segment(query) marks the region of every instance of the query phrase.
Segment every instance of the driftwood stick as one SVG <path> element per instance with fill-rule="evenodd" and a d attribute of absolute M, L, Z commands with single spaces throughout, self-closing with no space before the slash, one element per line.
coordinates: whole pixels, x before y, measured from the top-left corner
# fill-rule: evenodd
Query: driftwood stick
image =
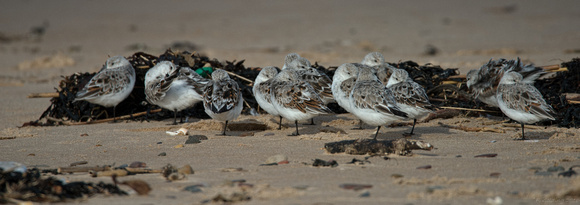
<path fill-rule="evenodd" d="M 112 121 L 117 120 L 122 120 L 140 116 L 145 115 L 147 114 L 146 110 L 145 112 L 141 112 L 130 115 L 126 115 L 114 118 L 110 118 L 92 121 L 82 122 L 74 122 L 66 121 L 58 119 L 53 118 L 48 116 L 46 118 L 51 121 L 55 122 L 59 122 L 65 125 L 83 125 L 92 124 L 103 123 Z M 159 108 L 161 109 L 152 110 L 148 113 L 154 113 L 159 112 L 163 109 Z"/>
<path fill-rule="evenodd" d="M 245 81 L 250 83 L 250 87 L 251 85 L 252 87 L 254 82 L 253 81 L 248 79 L 244 77 L 229 71 L 226 71 L 228 74 L 239 78 Z"/>
<path fill-rule="evenodd" d="M 164 171 L 161 169 L 151 169 L 139 168 L 135 168 L 125 167 L 124 169 L 129 172 L 132 173 L 136 174 L 147 173 L 161 173 Z"/>
<path fill-rule="evenodd" d="M 89 174 L 93 177 L 98 177 L 109 176 L 109 177 L 114 175 L 119 176 L 125 176 L 129 175 L 129 172 L 127 170 L 123 169 L 114 169 L 116 170 L 98 171 L 90 171 Z"/>
<path fill-rule="evenodd" d="M 106 166 L 98 167 L 100 166 L 96 166 L 92 167 L 61 167 L 57 169 L 57 173 L 61 174 L 66 173 L 74 173 L 81 172 L 98 171 L 102 171 L 111 170 L 111 168 L 110 166 Z"/>
<path fill-rule="evenodd" d="M 461 125 L 457 126 L 448 125 L 440 122 L 438 124 L 443 127 L 460 130 L 468 132 L 492 132 L 501 133 L 505 133 L 505 130 L 501 129 L 496 129 L 484 127 L 466 127 Z"/>
<path fill-rule="evenodd" d="M 508 123 L 510 124 L 505 123 L 507 124 L 502 124 L 503 127 L 508 127 L 521 128 L 521 126 L 518 122 L 518 124 Z M 525 129 L 544 129 L 544 127 L 531 125 L 525 125 Z"/>
<path fill-rule="evenodd" d="M 59 93 L 30 93 L 28 96 L 28 98 L 52 98 L 59 97 Z"/>

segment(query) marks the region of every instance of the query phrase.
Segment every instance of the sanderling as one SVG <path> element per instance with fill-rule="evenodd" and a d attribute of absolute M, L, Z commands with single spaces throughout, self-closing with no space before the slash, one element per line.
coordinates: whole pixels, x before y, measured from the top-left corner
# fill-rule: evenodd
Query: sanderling
<path fill-rule="evenodd" d="M 407 71 L 403 69 L 394 68 L 386 87 L 391 90 L 396 101 L 398 106 L 400 107 L 403 112 L 407 113 L 409 119 L 413 119 L 413 128 L 409 134 L 412 135 L 414 130 L 415 125 L 417 120 L 423 117 L 432 112 L 433 106 L 429 101 L 428 97 L 423 87 L 411 79 Z"/>
<path fill-rule="evenodd" d="M 135 71 L 130 62 L 122 56 L 115 56 L 109 58 L 101 70 L 91 78 L 91 79 L 82 89 L 77 92 L 75 100 L 72 102 L 83 100 L 106 107 L 113 107 L 113 114 L 114 122 L 116 117 L 115 110 L 116 106 L 130 95 L 133 89 L 136 79 Z"/>
<path fill-rule="evenodd" d="M 210 80 L 202 77 L 190 68 L 188 67 L 179 67 L 169 61 L 162 61 L 148 70 L 144 79 L 146 99 L 151 103 L 174 112 L 174 120 L 173 125 L 177 124 L 176 117 L 178 112 L 190 107 L 203 100 L 203 91 Z"/>
<path fill-rule="evenodd" d="M 253 89 L 253 93 L 257 102 L 261 108 L 271 115 L 280 117 L 279 128 L 280 131 L 281 127 L 282 116 L 280 116 L 277 110 L 272 103 L 271 93 L 271 87 L 273 79 L 278 73 L 278 68 L 271 66 L 262 68 L 259 74 L 255 79 Z"/>
<path fill-rule="evenodd" d="M 368 54 L 367 54 L 361 62 L 361 64 L 374 68 L 376 72 L 376 74 L 379 80 L 386 86 L 390 77 L 392 73 L 392 66 L 386 63 L 384 57 L 381 53 L 377 52 L 372 52 Z"/>
<path fill-rule="evenodd" d="M 314 90 L 320 97 L 325 104 L 327 104 L 334 101 L 331 88 L 332 84 L 332 80 L 324 73 L 318 71 L 318 70 L 311 66 L 311 62 L 295 53 L 291 53 L 286 56 L 284 65 L 283 69 L 289 68 L 293 68 L 297 74 L 300 78 L 302 80 L 308 83 L 312 86 Z M 311 125 L 315 125 L 313 119 L 311 119 Z"/>
<path fill-rule="evenodd" d="M 518 57 L 517 60 L 511 60 L 501 59 L 493 61 L 492 59 L 487 63 L 478 69 L 472 70 L 469 71 L 466 76 L 466 84 L 473 94 L 476 99 L 478 99 L 488 105 L 494 107 L 498 107 L 498 102 L 496 96 L 497 88 L 502 77 L 507 71 L 515 71 L 521 74 L 523 77 L 522 83 L 533 84 L 535 80 L 545 73 L 544 69 L 530 65 L 524 65 Z"/>
<path fill-rule="evenodd" d="M 272 82 L 271 92 L 272 94 L 272 103 L 282 117 L 295 122 L 296 132 L 291 135 L 294 136 L 299 135 L 297 120 L 306 120 L 318 115 L 332 113 L 328 107 L 326 107 L 319 95 L 315 91 L 310 84 L 302 80 L 301 79 L 293 68 L 286 68 L 277 75 Z"/>
<path fill-rule="evenodd" d="M 524 124 L 530 124 L 545 120 L 555 120 L 554 116 L 556 115 L 553 109 L 543 98 L 540 92 L 532 85 L 524 82 L 522 75 L 514 71 L 507 71 L 502 77 L 497 90 L 497 98 L 499 107 L 505 115 L 521 124 L 522 134 L 522 140 L 525 140 L 524 129 Z"/>
<path fill-rule="evenodd" d="M 230 78 L 228 74 L 225 70 L 218 69 L 212 72 L 212 79 L 204 91 L 203 100 L 205 111 L 209 116 L 216 120 L 225 121 L 222 135 L 226 135 L 226 130 L 228 121 L 236 119 L 241 113 L 243 106 L 243 98 L 237 82 Z"/>
<path fill-rule="evenodd" d="M 345 63 L 338 67 L 333 77 L 332 84 L 332 92 L 336 102 L 343 108 L 350 113 L 352 113 L 351 106 L 352 108 L 349 97 L 351 92 L 354 87 L 357 77 L 359 69 L 358 66 L 361 64 Z M 359 128 L 356 129 L 362 129 L 362 121 L 359 121 Z"/>
<path fill-rule="evenodd" d="M 366 66 L 360 66 L 357 79 L 349 97 L 351 105 L 351 109 L 353 114 L 366 123 L 373 126 L 377 126 L 377 131 L 374 137 L 375 141 L 381 126 L 395 121 L 404 119 L 408 117 L 398 106 L 391 91 L 384 86 L 378 79 L 373 68 Z"/>

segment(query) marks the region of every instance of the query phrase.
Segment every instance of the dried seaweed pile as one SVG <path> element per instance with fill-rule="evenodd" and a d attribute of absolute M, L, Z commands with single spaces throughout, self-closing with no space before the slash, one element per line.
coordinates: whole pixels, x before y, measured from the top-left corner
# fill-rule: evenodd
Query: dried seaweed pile
<path fill-rule="evenodd" d="M 86 199 L 97 194 L 116 195 L 127 195 L 127 193 L 121 190 L 115 185 L 102 182 L 97 184 L 82 182 L 75 182 L 65 183 L 61 180 L 51 177 L 41 177 L 41 172 L 37 169 L 30 169 L 23 173 L 14 171 L 3 173 L 0 169 L 0 204 L 15 203 L 14 199 L 21 201 L 44 202 L 63 202 L 78 199 Z"/>
<path fill-rule="evenodd" d="M 138 52 L 127 58 L 136 70 L 136 82 L 133 90 L 129 97 L 119 104 L 116 108 L 116 116 L 130 115 L 141 112 L 147 112 L 151 110 L 158 109 L 160 107 L 148 104 L 145 98 L 144 89 L 144 81 L 145 75 L 149 69 L 159 62 L 164 60 L 171 61 L 180 66 L 186 66 L 190 67 L 194 70 L 201 69 L 203 77 L 209 78 L 212 69 L 222 69 L 238 75 L 230 76 L 240 84 L 246 104 L 252 107 L 257 107 L 257 104 L 252 94 L 252 82 L 247 80 L 248 79 L 255 79 L 259 72 L 259 69 L 246 68 L 243 64 L 243 60 L 238 62 L 234 61 L 229 61 L 221 62 L 216 59 L 209 59 L 208 57 L 197 54 L 192 54 L 186 51 L 177 53 L 169 50 L 159 56 L 155 56 L 141 52 Z M 84 122 L 112 117 L 113 108 L 107 108 L 84 101 L 73 102 L 76 94 L 92 77 L 96 73 L 76 73 L 72 75 L 64 77 L 57 90 L 59 96 L 51 99 L 52 103 L 36 122 L 28 123 L 34 125 L 39 125 L 38 120 L 47 119 L 46 125 L 52 125 L 64 122 Z M 190 116 L 205 119 L 209 118 L 203 109 L 203 105 L 199 103 L 193 107 L 185 110 L 179 113 L 184 116 Z M 166 110 L 133 118 L 135 120 L 143 120 L 148 119 L 159 120 L 169 118 L 173 116 L 173 112 Z M 243 113 L 249 113 L 251 109 L 245 106 Z M 202 69 L 204 66 L 212 68 L 206 70 Z M 240 75 L 248 78 L 244 80 Z"/>
<path fill-rule="evenodd" d="M 568 102 L 564 93 L 580 93 L 580 58 L 576 58 L 571 61 L 562 63 L 562 67 L 566 67 L 569 71 L 557 72 L 555 77 L 540 79 L 535 82 L 535 87 L 543 94 L 544 98 L 555 110 L 558 115 L 555 121 L 547 121 L 539 124 L 546 125 L 557 124 L 561 127 L 572 127 L 576 128 L 580 127 L 580 104 L 572 104 Z"/>

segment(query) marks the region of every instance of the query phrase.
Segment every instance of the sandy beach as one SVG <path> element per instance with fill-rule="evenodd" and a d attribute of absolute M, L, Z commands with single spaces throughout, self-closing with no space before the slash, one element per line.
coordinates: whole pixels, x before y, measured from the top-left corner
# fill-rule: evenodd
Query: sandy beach
<path fill-rule="evenodd" d="M 229 130 L 230 136 L 217 136 L 223 124 L 214 120 L 190 118 L 188 124 L 168 125 L 172 120 L 141 122 L 132 121 L 74 126 L 20 127 L 26 122 L 37 120 L 50 104 L 49 98 L 27 98 L 28 94 L 54 92 L 61 78 L 77 72 L 97 72 L 109 56 L 129 56 L 138 51 L 159 55 L 167 49 L 194 51 L 219 60 L 244 60 L 247 67 L 282 66 L 285 54 L 294 52 L 323 66 L 337 66 L 349 62 L 360 62 L 367 53 L 379 50 L 389 63 L 411 60 L 423 65 L 429 63 L 446 68 L 458 68 L 461 74 L 481 66 L 492 58 L 520 59 L 538 66 L 559 64 L 580 57 L 580 17 L 578 1 L 376 1 L 219 1 L 195 2 L 173 1 L 3 1 L 0 10 L 0 136 L 0 161 L 20 162 L 29 168 L 54 169 L 85 160 L 89 166 L 108 165 L 118 166 L 136 161 L 145 162 L 149 168 L 159 169 L 168 164 L 178 167 L 190 165 L 195 172 L 184 179 L 170 182 L 159 174 L 141 174 L 119 177 L 120 181 L 138 179 L 148 183 L 153 190 L 146 196 L 99 195 L 82 200 L 82 204 L 195 204 L 209 203 L 219 195 L 226 196 L 241 192 L 248 198 L 235 204 L 490 204 L 487 200 L 499 197 L 504 204 L 579 204 L 580 177 L 558 177 L 563 170 L 549 172 L 559 166 L 567 169 L 580 163 L 580 132 L 575 128 L 531 126 L 525 130 L 530 141 L 513 141 L 520 131 L 518 127 L 505 127 L 497 117 L 467 117 L 463 115 L 448 119 L 438 119 L 418 124 L 411 139 L 426 141 L 436 148 L 430 151 L 414 150 L 411 156 L 388 155 L 382 156 L 331 154 L 324 150 L 324 144 L 336 141 L 373 138 L 376 128 L 369 126 L 362 130 L 353 130 L 359 121 L 351 113 L 316 117 L 317 126 L 300 126 L 301 136 L 286 136 L 294 131 L 293 123 L 284 120 L 282 130 L 277 130 L 276 117 L 265 114 L 259 116 L 241 115 L 232 125 L 255 122 L 267 125 L 267 130 Z M 51 175 L 68 181 L 112 182 L 110 177 L 92 177 L 86 173 Z M 400 139 L 411 126 L 381 128 L 378 140 Z M 196 144 L 184 144 L 189 136 L 172 136 L 165 134 L 183 127 L 189 129 L 189 135 L 205 135 L 208 139 Z M 469 132 L 443 127 L 439 124 L 502 129 L 506 133 L 486 132 Z M 286 155 L 289 164 L 261 166 L 273 155 Z M 313 167 L 314 159 L 337 161 L 337 167 Z M 371 185 L 360 190 L 340 188 L 345 184 Z M 199 184 L 201 191 L 195 193 L 183 189 Z M 494 157 L 474 157 L 482 154 L 498 154 Z M 364 162 L 350 164 L 354 157 Z M 232 180 L 246 180 L 242 183 L 232 183 Z M 127 186 L 121 186 L 122 190 L 131 191 Z"/>

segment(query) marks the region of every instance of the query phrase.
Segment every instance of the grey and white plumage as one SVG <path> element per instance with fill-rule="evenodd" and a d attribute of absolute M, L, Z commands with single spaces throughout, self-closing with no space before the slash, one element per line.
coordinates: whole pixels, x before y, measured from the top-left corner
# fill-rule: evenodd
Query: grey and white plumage
<path fill-rule="evenodd" d="M 315 91 L 321 98 L 326 105 L 334 100 L 331 88 L 332 84 L 332 80 L 324 73 L 319 72 L 317 69 L 313 68 L 309 60 L 305 58 L 301 57 L 296 53 L 292 53 L 287 55 L 285 59 L 285 63 L 283 69 L 290 68 L 295 69 L 295 71 L 300 78 L 302 80 L 308 83 L 313 87 Z"/>
<path fill-rule="evenodd" d="M 272 82 L 272 101 L 274 106 L 282 117 L 295 122 L 296 132 L 292 135 L 299 135 L 297 121 L 309 119 L 315 116 L 325 114 L 332 113 L 328 107 L 326 107 L 320 96 L 315 91 L 310 84 L 302 80 L 301 79 L 293 68 L 286 68 L 277 75 Z"/>
<path fill-rule="evenodd" d="M 490 61 L 479 68 L 480 69 L 471 70 L 466 74 L 466 84 L 474 96 L 476 98 L 488 105 L 494 107 L 498 107 L 498 102 L 496 96 L 497 88 L 502 77 L 506 72 L 513 71 L 520 73 L 523 76 L 522 83 L 533 84 L 535 80 L 545 73 L 544 69 L 528 64 L 529 65 L 524 65 L 518 57 L 516 60 L 508 60 L 504 59 L 494 60 L 490 59 Z"/>
<path fill-rule="evenodd" d="M 176 113 L 190 107 L 203 100 L 203 91 L 209 82 L 209 80 L 202 77 L 190 68 L 188 67 L 180 67 L 169 61 L 161 61 L 153 67 L 148 70 L 144 79 L 146 99 L 150 103 L 172 111 L 174 112 L 174 124 L 177 124 L 176 119 Z"/>
<path fill-rule="evenodd" d="M 396 102 L 391 91 L 384 86 L 378 79 L 375 74 L 375 71 L 371 68 L 366 66 L 359 68 L 358 76 L 353 89 L 350 94 L 349 98 L 351 105 L 352 113 L 366 123 L 373 126 L 377 126 L 377 132 L 374 138 L 375 140 L 381 127 L 382 126 L 395 121 L 404 119 L 408 117 L 408 115 L 402 111 Z"/>
<path fill-rule="evenodd" d="M 253 93 L 257 102 L 261 108 L 271 115 L 276 116 L 280 116 L 280 121 L 278 129 L 281 129 L 281 117 L 277 110 L 274 106 L 272 102 L 272 82 L 274 78 L 278 73 L 278 68 L 272 66 L 268 66 L 263 68 L 255 79 L 253 89 Z"/>
<path fill-rule="evenodd" d="M 228 122 L 235 119 L 240 115 L 243 108 L 243 98 L 237 82 L 230 78 L 228 74 L 225 70 L 217 69 L 211 75 L 212 79 L 205 89 L 203 97 L 203 103 L 206 113 L 211 117 L 216 120 L 225 122 L 222 135 L 226 135 L 226 130 Z"/>
<path fill-rule="evenodd" d="M 392 69 L 393 67 L 386 63 L 384 57 L 381 53 L 377 52 L 371 52 L 365 56 L 361 62 L 361 64 L 374 68 L 376 72 L 376 74 L 378 78 L 383 84 L 383 85 L 387 85 L 389 79 L 391 74 L 392 74 Z"/>
<path fill-rule="evenodd" d="M 396 101 L 401 110 L 407 114 L 409 119 L 413 119 L 413 127 L 410 134 L 413 134 L 414 128 L 417 120 L 431 113 L 433 109 L 433 105 L 429 101 L 428 97 L 423 87 L 417 83 L 412 80 L 409 76 L 408 72 L 403 69 L 394 68 L 386 87 L 391 90 Z"/>
<path fill-rule="evenodd" d="M 497 90 L 497 98 L 499 107 L 505 115 L 521 124 L 522 134 L 522 139 L 525 139 L 524 130 L 524 124 L 530 124 L 546 120 L 555 120 L 555 112 L 551 106 L 544 100 L 540 92 L 533 85 L 524 82 L 524 79 L 522 75 L 515 71 L 510 71 L 503 74 L 503 76 L 500 81 Z"/>
<path fill-rule="evenodd" d="M 355 84 L 358 74 L 360 64 L 352 63 L 345 63 L 338 67 L 333 77 L 332 84 L 332 90 L 333 96 L 336 102 L 344 109 L 348 112 L 352 114 L 352 106 L 350 102 L 350 94 Z M 360 120 L 358 128 L 352 128 L 355 129 L 362 129 L 362 120 Z"/>
<path fill-rule="evenodd" d="M 88 102 L 106 107 L 115 107 L 129 96 L 133 89 L 136 79 L 135 71 L 130 62 L 122 56 L 113 56 L 115 57 L 110 57 L 100 71 L 94 75 L 91 79 L 82 89 L 77 92 L 76 97 L 74 101 L 84 100 Z"/>

